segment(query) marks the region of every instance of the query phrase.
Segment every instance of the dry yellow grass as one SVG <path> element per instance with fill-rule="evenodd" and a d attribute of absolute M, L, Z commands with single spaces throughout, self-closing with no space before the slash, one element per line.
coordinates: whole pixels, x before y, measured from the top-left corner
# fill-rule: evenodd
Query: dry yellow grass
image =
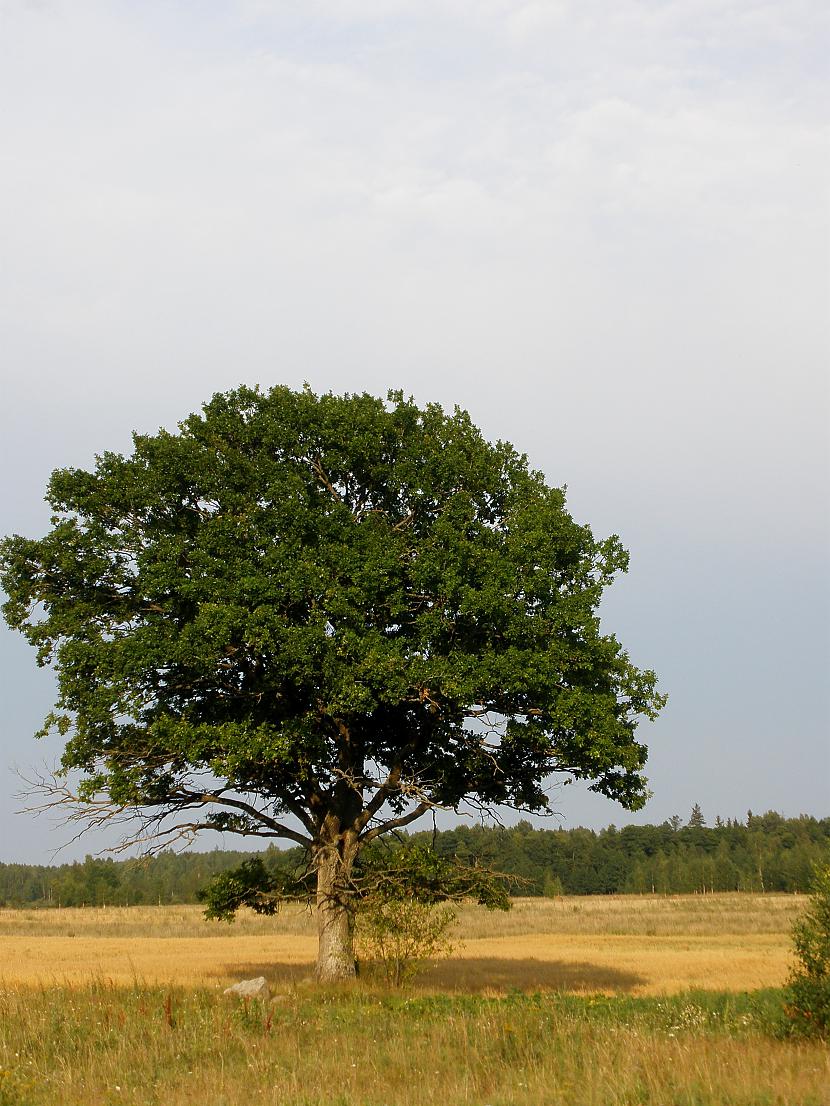
<path fill-rule="evenodd" d="M 638 994 L 669 994 L 693 987 L 740 991 L 783 984 L 789 965 L 789 928 L 804 899 L 797 896 L 712 895 L 708 896 L 639 897 L 625 896 L 522 900 L 507 915 L 465 906 L 459 917 L 460 946 L 452 960 L 437 965 L 422 979 L 422 988 L 497 993 L 513 988 Z M 232 927 L 206 922 L 197 906 L 37 911 L 0 911 L 0 976 L 6 985 L 35 985 L 60 981 L 79 985 L 94 977 L 126 985 L 137 979 L 149 983 L 224 986 L 231 980 L 264 973 L 275 982 L 298 979 L 309 973 L 315 956 L 314 918 L 296 907 L 272 919 L 245 915 Z"/>
<path fill-rule="evenodd" d="M 806 904 L 808 898 L 804 895 L 721 893 L 717 894 L 660 896 L 654 895 L 564 896 L 552 899 L 528 898 L 515 900 L 511 911 L 494 913 L 474 907 L 466 907 L 461 911 L 459 920 L 464 937 L 518 936 L 536 933 L 553 933 L 661 936 L 711 936 L 764 934 L 789 935 L 793 920 Z"/>

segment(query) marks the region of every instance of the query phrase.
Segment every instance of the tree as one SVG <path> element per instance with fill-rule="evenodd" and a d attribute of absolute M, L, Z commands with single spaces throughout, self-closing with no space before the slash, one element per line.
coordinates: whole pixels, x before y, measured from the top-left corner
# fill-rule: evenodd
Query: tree
<path fill-rule="evenodd" d="M 688 827 L 693 828 L 703 828 L 706 824 L 704 816 L 698 803 L 694 803 L 688 823 Z"/>
<path fill-rule="evenodd" d="M 0 545 L 5 617 L 57 671 L 59 700 L 44 724 L 66 737 L 55 799 L 94 823 L 119 815 L 136 817 L 157 843 L 208 829 L 293 841 L 307 849 L 317 886 L 320 979 L 353 974 L 350 877 L 363 846 L 439 808 L 490 810 L 498 804 L 541 813 L 549 807 L 544 781 L 554 772 L 591 780 L 591 788 L 636 810 L 646 798 L 645 747 L 634 738 L 638 721 L 655 716 L 663 704 L 653 672 L 637 670 L 615 638 L 601 632 L 597 610 L 604 589 L 628 564 L 618 537 L 599 540 L 567 514 L 563 490 L 550 487 L 508 443 L 488 444 L 464 412 L 417 406 L 397 392 L 387 398 L 243 388 L 215 397 L 171 432 L 135 436 L 131 455 L 99 455 L 93 470 L 57 469 L 48 486 L 53 528 L 40 541 L 13 535 Z"/>

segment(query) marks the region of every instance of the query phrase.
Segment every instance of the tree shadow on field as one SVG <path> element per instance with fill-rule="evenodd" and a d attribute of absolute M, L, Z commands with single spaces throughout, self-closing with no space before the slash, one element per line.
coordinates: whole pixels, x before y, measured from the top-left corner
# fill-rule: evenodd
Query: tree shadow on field
<path fill-rule="evenodd" d="M 464 993 L 480 993 L 486 991 L 508 991 L 516 989 L 524 991 L 554 990 L 558 991 L 591 992 L 603 991 L 628 992 L 646 982 L 645 978 L 633 973 L 602 965 L 586 962 L 551 961 L 534 959 L 459 958 L 446 960 L 434 964 L 420 976 L 418 981 L 420 986 Z"/>
<path fill-rule="evenodd" d="M 272 987 L 292 987 L 314 976 L 315 963 L 310 961 L 286 963 L 277 961 L 259 962 L 246 961 L 233 963 L 218 963 L 214 971 L 205 974 L 226 986 L 244 979 L 265 976 Z"/>
<path fill-rule="evenodd" d="M 524 959 L 474 958 L 451 958 L 428 966 L 415 980 L 414 987 L 421 990 L 474 994 L 519 990 L 530 992 L 540 991 L 599 992 L 627 993 L 648 981 L 635 973 L 588 962 L 571 962 Z M 293 986 L 314 975 L 313 962 L 295 963 L 271 962 L 219 963 L 212 974 L 217 980 L 232 983 L 244 978 L 265 976 L 273 986 Z"/>

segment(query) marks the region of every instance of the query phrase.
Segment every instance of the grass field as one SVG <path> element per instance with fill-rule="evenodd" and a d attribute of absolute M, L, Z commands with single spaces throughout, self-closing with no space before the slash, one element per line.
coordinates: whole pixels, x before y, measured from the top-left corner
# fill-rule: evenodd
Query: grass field
<path fill-rule="evenodd" d="M 805 899 L 798 896 L 711 895 L 707 896 L 645 897 L 624 896 L 519 900 L 507 914 L 469 906 L 460 911 L 456 954 L 421 977 L 420 989 L 495 994 L 517 989 L 661 995 L 695 987 L 736 991 L 781 986 L 789 968 L 789 929 Z M 316 949 L 313 917 L 301 908 L 289 908 L 273 920 L 245 913 L 232 925 L 205 921 L 198 906 L 94 908 L 41 911 L 0 910 L 0 978 L 6 985 L 86 982 L 92 977 L 122 985 L 138 981 L 161 985 L 225 986 L 236 979 L 262 974 L 281 985 L 295 983 L 311 972 Z"/>
<path fill-rule="evenodd" d="M 110 1106 L 114 1103 L 225 1106 L 254 1103 L 350 1106 L 420 1106 L 433 1100 L 475 1106 L 817 1106 L 830 1105 L 830 1054 L 826 1045 L 780 1039 L 781 986 L 788 970 L 789 927 L 804 900 L 791 896 L 717 896 L 523 900 L 506 916 L 466 907 L 459 918 L 461 949 L 452 960 L 437 965 L 411 990 L 393 994 L 365 981 L 343 990 L 321 990 L 306 982 L 314 951 L 313 919 L 303 911 L 288 911 L 275 919 L 241 918 L 233 928 L 203 921 L 197 907 L 0 911 L 0 1106 Z M 227 981 L 262 972 L 283 995 L 278 1004 L 245 1003 L 220 994 Z"/>

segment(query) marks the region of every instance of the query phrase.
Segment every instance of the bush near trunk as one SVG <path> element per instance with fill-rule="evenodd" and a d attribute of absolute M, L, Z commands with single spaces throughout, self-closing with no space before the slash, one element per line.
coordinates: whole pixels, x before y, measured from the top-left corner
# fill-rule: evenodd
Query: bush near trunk
<path fill-rule="evenodd" d="M 449 905 L 375 894 L 362 901 L 356 917 L 356 942 L 362 973 L 365 966 L 373 974 L 380 975 L 389 986 L 400 987 L 413 980 L 430 961 L 450 956 L 454 949 L 450 931 L 457 918 L 457 912 Z"/>

